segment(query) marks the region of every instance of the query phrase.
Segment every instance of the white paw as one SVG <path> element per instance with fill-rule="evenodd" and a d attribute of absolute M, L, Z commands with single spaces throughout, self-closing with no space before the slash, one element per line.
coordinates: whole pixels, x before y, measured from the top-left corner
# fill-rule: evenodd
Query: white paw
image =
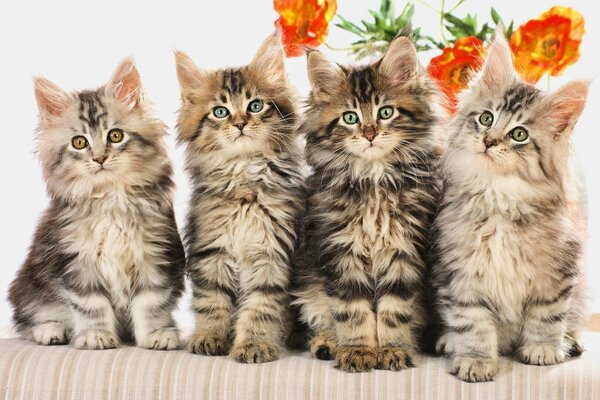
<path fill-rule="evenodd" d="M 446 333 L 439 338 L 436 344 L 436 353 L 446 356 L 450 356 L 454 354 L 455 350 L 455 346 L 454 335 L 450 333 Z"/>
<path fill-rule="evenodd" d="M 520 361 L 527 364 L 536 365 L 551 365 L 561 363 L 565 360 L 565 353 L 562 348 L 554 345 L 546 344 L 537 344 L 533 345 L 527 345 L 518 350 L 517 356 Z"/>
<path fill-rule="evenodd" d="M 497 373 L 498 371 L 498 361 L 492 358 L 472 357 L 459 357 L 454 358 L 451 368 L 449 372 L 457 376 L 457 378 L 466 382 L 479 382 L 492 381 Z"/>
<path fill-rule="evenodd" d="M 67 343 L 68 339 L 66 330 L 64 325 L 60 323 L 56 322 L 49 322 L 43 324 L 37 325 L 31 328 L 31 335 L 33 340 L 39 344 L 44 345 L 56 345 L 63 344 Z"/>
<path fill-rule="evenodd" d="M 113 333 L 103 330 L 85 330 L 74 337 L 73 342 L 73 346 L 79 349 L 93 350 L 112 349 L 118 347 L 118 339 Z"/>
<path fill-rule="evenodd" d="M 177 329 L 173 328 L 163 328 L 155 331 L 150 334 L 139 342 L 138 346 L 143 348 L 159 350 L 177 350 L 180 346 L 180 342 L 179 335 Z"/>

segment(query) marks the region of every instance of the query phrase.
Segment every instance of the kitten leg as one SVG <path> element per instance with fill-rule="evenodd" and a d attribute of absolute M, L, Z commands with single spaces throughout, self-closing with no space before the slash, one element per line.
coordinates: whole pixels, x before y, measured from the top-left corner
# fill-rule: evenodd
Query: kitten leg
<path fill-rule="evenodd" d="M 462 302 L 456 299 L 450 299 L 445 301 L 440 310 L 445 322 L 447 331 L 441 339 L 452 344 L 454 354 L 452 364 L 449 372 L 455 375 L 460 379 L 467 382 L 493 381 L 498 369 L 498 341 L 496 328 L 494 320 L 488 309 L 475 302 Z"/>
<path fill-rule="evenodd" d="M 268 260 L 261 262 L 253 262 L 251 267 L 241 272 L 240 279 L 240 284 L 246 294 L 240 300 L 235 329 L 235 339 L 231 353 L 232 357 L 240 362 L 251 363 L 259 363 L 272 361 L 278 359 L 282 350 L 289 303 L 289 297 L 287 290 L 289 283 L 289 267 L 282 262 Z"/>
<path fill-rule="evenodd" d="M 66 292 L 66 296 L 70 302 L 73 315 L 74 329 L 74 334 L 72 342 L 73 346 L 80 349 L 87 349 L 91 350 L 102 349 L 110 349 L 118 347 L 119 342 L 116 333 L 116 326 L 114 313 L 112 305 L 107 297 L 99 290 L 80 291 L 79 294 L 71 290 Z"/>
<path fill-rule="evenodd" d="M 568 294 L 560 295 L 552 299 L 533 301 L 528 305 L 520 337 L 520 345 L 516 355 L 519 361 L 527 364 L 538 365 L 551 365 L 563 362 L 570 348 L 569 343 L 565 341 L 566 331 L 566 314 L 568 310 L 570 298 Z"/>
<path fill-rule="evenodd" d="M 69 340 L 70 334 L 69 319 L 70 321 L 69 308 L 64 304 L 59 302 L 50 304 L 37 304 L 30 306 L 34 310 L 33 315 L 29 318 L 34 322 L 27 330 L 25 337 L 42 345 L 55 345 L 66 344 Z"/>
<path fill-rule="evenodd" d="M 193 353 L 216 356 L 229 354 L 230 342 L 229 338 L 232 326 L 232 318 L 235 306 L 236 286 L 233 258 L 228 255 L 221 250 L 213 253 L 199 261 L 190 270 L 190 277 L 192 282 L 193 294 L 192 308 L 196 317 L 195 331 L 189 341 L 188 350 Z"/>
<path fill-rule="evenodd" d="M 419 327 L 423 325 L 424 311 L 418 300 L 421 288 L 421 276 L 420 269 L 416 263 L 404 257 L 399 257 L 393 253 L 390 262 L 383 263 L 389 265 L 384 269 L 378 269 L 377 296 L 377 327 L 378 349 L 378 368 L 392 370 L 400 370 L 414 366 L 413 360 L 417 345 L 413 332 Z"/>
<path fill-rule="evenodd" d="M 144 348 L 159 350 L 171 350 L 178 349 L 180 344 L 179 333 L 175 325 L 171 312 L 176 303 L 172 297 L 171 289 L 145 288 L 136 293 L 131 301 L 130 310 L 131 319 L 133 323 L 135 339 L 138 346 Z"/>
<path fill-rule="evenodd" d="M 313 335 L 310 341 L 310 350 L 313 355 L 318 359 L 325 360 L 330 360 L 336 357 L 336 347 L 335 335 L 333 330 L 325 330 L 317 333 Z"/>
<path fill-rule="evenodd" d="M 348 372 L 367 372 L 377 365 L 377 333 L 376 316 L 373 310 L 373 289 L 369 286 L 370 278 L 366 272 L 367 268 L 359 258 L 350 253 L 339 258 L 337 265 L 346 267 L 328 271 L 333 274 L 327 289 L 332 299 L 332 306 L 335 334 L 338 347 L 336 355 L 337 367 Z"/>

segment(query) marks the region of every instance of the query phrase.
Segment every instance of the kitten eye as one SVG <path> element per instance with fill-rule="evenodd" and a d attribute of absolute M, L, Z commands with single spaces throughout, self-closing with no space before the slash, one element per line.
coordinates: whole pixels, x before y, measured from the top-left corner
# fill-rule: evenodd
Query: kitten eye
<path fill-rule="evenodd" d="M 88 146 L 88 142 L 86 138 L 83 136 L 76 136 L 72 138 L 72 146 L 76 149 L 80 150 L 83 149 Z"/>
<path fill-rule="evenodd" d="M 248 106 L 248 109 L 250 112 L 257 113 L 261 111 L 263 109 L 264 105 L 263 101 L 259 99 L 255 99 L 257 100 L 253 100 Z"/>
<path fill-rule="evenodd" d="M 509 134 L 512 139 L 517 142 L 523 142 L 528 139 L 529 136 L 527 130 L 522 127 L 517 127 L 512 130 L 511 130 Z"/>
<path fill-rule="evenodd" d="M 224 118 L 229 115 L 229 111 L 226 107 L 218 106 L 220 107 L 215 107 L 213 111 L 213 115 L 218 118 Z"/>
<path fill-rule="evenodd" d="M 378 114 L 380 119 L 385 120 L 389 119 L 393 114 L 394 111 L 392 107 L 390 106 L 385 106 L 381 108 L 380 107 Z"/>
<path fill-rule="evenodd" d="M 479 122 L 484 126 L 488 127 L 491 126 L 494 120 L 494 117 L 492 113 L 488 111 L 484 111 L 480 116 L 479 118 Z"/>
<path fill-rule="evenodd" d="M 350 112 L 345 112 L 343 115 L 343 119 L 346 124 L 352 125 L 357 123 L 359 118 L 356 112 L 348 111 Z"/>
<path fill-rule="evenodd" d="M 124 137 L 124 134 L 122 130 L 118 129 L 113 129 L 108 132 L 108 138 L 109 142 L 114 143 L 118 143 L 122 141 Z"/>

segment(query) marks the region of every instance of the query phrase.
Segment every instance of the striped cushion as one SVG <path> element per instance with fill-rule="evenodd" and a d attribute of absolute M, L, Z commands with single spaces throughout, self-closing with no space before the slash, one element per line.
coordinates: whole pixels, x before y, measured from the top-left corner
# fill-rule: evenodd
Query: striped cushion
<path fill-rule="evenodd" d="M 500 364 L 500 373 L 494 383 L 464 384 L 446 373 L 447 360 L 421 356 L 416 359 L 418 367 L 400 372 L 377 371 L 361 374 L 343 373 L 333 368 L 334 363 L 315 360 L 306 353 L 293 353 L 276 362 L 260 365 L 242 365 L 224 357 L 206 357 L 189 354 L 183 351 L 171 352 L 152 351 L 129 347 L 116 350 L 94 351 L 80 351 L 67 346 L 42 347 L 19 339 L 0 339 L 0 399 L 189 399 L 329 399 L 349 400 L 354 399 L 444 399 L 576 399 L 585 400 L 600 399 L 600 333 L 587 333 L 585 342 L 588 349 L 581 358 L 557 366 L 547 367 L 526 366 L 503 358 Z"/>

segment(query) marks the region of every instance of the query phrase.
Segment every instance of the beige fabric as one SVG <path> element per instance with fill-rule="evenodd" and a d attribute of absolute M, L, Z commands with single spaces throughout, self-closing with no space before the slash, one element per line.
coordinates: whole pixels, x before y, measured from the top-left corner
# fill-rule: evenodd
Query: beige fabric
<path fill-rule="evenodd" d="M 336 399 L 341 400 L 416 399 L 439 400 L 478 399 L 541 399 L 546 400 L 563 399 L 600 400 L 600 333 L 586 333 L 585 343 L 588 350 L 581 358 L 558 366 L 546 367 L 525 366 L 502 358 L 499 375 L 494 383 L 464 384 L 445 372 L 447 361 L 439 358 L 417 357 L 418 367 L 402 372 L 375 371 L 364 374 L 347 374 L 333 368 L 333 363 L 315 360 L 305 353 L 293 353 L 277 362 L 260 365 L 241 365 L 225 357 L 204 357 L 183 352 L 158 352 L 129 347 L 116 350 L 94 351 L 80 351 L 67 346 L 42 347 L 19 339 L 0 339 L 0 399 L 181 399 L 261 399 Z"/>

